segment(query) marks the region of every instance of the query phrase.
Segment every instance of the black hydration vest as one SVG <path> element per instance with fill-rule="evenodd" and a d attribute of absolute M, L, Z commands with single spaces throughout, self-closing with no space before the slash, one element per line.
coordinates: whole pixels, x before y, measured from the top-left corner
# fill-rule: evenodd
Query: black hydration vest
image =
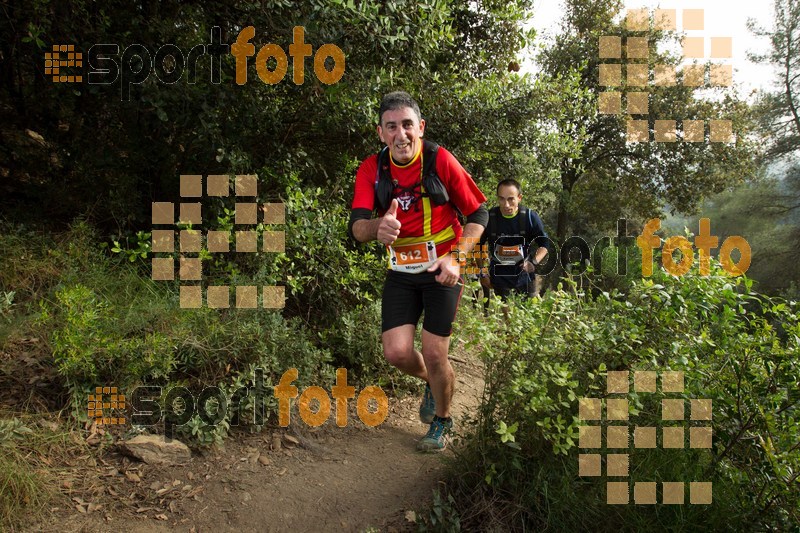
<path fill-rule="evenodd" d="M 523 227 L 519 227 L 520 232 L 518 234 L 524 235 L 525 243 L 532 246 L 533 234 L 533 227 L 531 223 L 528 208 L 524 206 L 520 206 L 518 210 L 518 221 Z M 489 236 L 489 242 L 494 243 L 498 240 L 497 227 L 497 217 L 499 214 L 499 207 L 496 207 L 489 210 L 489 220 L 486 231 Z"/>
<path fill-rule="evenodd" d="M 436 171 L 436 158 L 439 147 L 436 143 L 423 140 L 422 157 L 423 164 L 422 179 L 414 188 L 421 186 L 421 196 L 430 198 L 434 205 L 438 206 L 446 204 L 449 200 L 449 196 Z M 377 170 L 375 184 L 375 191 L 376 207 L 385 212 L 391 204 L 396 183 L 391 176 L 391 165 L 388 145 L 378 153 Z"/>

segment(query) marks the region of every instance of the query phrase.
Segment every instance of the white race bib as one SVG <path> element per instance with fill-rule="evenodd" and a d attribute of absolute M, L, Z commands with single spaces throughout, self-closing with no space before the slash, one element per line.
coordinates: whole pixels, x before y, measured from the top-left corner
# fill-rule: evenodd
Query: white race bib
<path fill-rule="evenodd" d="M 389 246 L 389 252 L 390 268 L 396 271 L 410 273 L 418 273 L 425 270 L 435 263 L 437 259 L 436 244 L 432 241 L 396 246 Z"/>
<path fill-rule="evenodd" d="M 524 251 L 522 245 L 508 246 L 503 246 L 499 244 L 495 246 L 495 258 L 499 264 L 516 264 L 524 259 Z"/>

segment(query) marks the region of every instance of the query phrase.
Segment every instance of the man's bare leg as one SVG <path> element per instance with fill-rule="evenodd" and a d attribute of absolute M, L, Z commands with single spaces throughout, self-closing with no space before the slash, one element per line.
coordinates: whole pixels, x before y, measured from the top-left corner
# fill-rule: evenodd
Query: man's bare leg
<path fill-rule="evenodd" d="M 443 337 L 429 332 L 423 329 L 422 334 L 422 357 L 431 389 L 434 396 L 437 416 L 444 418 L 450 417 L 450 407 L 454 389 L 455 377 L 453 369 L 448 358 L 448 353 L 450 341 L 450 337 Z"/>
<path fill-rule="evenodd" d="M 429 377 L 422 354 L 414 348 L 414 338 L 416 326 L 411 324 L 406 324 L 383 332 L 382 339 L 384 354 L 387 361 L 401 371 L 409 375 L 415 376 L 427 381 Z M 425 333 L 423 329 L 423 348 L 425 345 Z"/>

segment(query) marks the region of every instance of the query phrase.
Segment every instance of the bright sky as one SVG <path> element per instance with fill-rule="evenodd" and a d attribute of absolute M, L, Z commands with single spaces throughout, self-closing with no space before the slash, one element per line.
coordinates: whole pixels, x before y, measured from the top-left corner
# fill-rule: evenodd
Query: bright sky
<path fill-rule="evenodd" d="M 688 37 L 705 37 L 705 51 L 708 57 L 711 37 L 732 37 L 732 58 L 723 60 L 715 59 L 714 62 L 733 64 L 733 83 L 738 86 L 742 96 L 747 96 L 754 90 L 770 90 L 777 74 L 772 66 L 754 64 L 747 59 L 747 52 L 763 53 L 769 48 L 766 39 L 755 37 L 746 27 L 748 18 L 754 18 L 760 26 L 771 28 L 773 16 L 772 2 L 760 0 L 626 0 L 625 6 L 632 9 L 645 7 L 677 10 L 677 19 L 678 29 L 682 29 L 682 9 L 704 9 L 704 30 L 685 31 Z M 558 31 L 563 7 L 561 0 L 536 0 L 532 22 L 538 33 L 538 39 Z M 525 62 L 525 66 L 530 68 L 531 63 L 529 57 Z"/>

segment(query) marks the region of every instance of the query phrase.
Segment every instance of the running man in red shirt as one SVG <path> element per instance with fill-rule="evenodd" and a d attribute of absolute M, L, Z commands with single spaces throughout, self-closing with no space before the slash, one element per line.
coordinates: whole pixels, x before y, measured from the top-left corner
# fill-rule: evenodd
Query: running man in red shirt
<path fill-rule="evenodd" d="M 382 342 L 386 360 L 405 373 L 426 380 L 426 389 L 420 409 L 421 421 L 430 424 L 428 434 L 417 444 L 420 451 L 438 451 L 445 448 L 452 424 L 450 408 L 456 378 L 448 357 L 452 325 L 463 288 L 459 265 L 478 241 L 488 221 L 488 213 L 483 204 L 486 199 L 467 172 L 448 151 L 422 139 L 425 127 L 418 105 L 406 92 L 393 92 L 384 96 L 380 106 L 377 133 L 386 147 L 380 154 L 368 157 L 357 170 L 349 231 L 358 242 L 377 240 L 388 246 L 387 273 L 382 296 Z M 414 348 L 415 331 L 423 310 L 422 353 Z M 462 230 L 456 209 L 468 218 Z M 378 218 L 371 218 L 377 209 Z"/>

